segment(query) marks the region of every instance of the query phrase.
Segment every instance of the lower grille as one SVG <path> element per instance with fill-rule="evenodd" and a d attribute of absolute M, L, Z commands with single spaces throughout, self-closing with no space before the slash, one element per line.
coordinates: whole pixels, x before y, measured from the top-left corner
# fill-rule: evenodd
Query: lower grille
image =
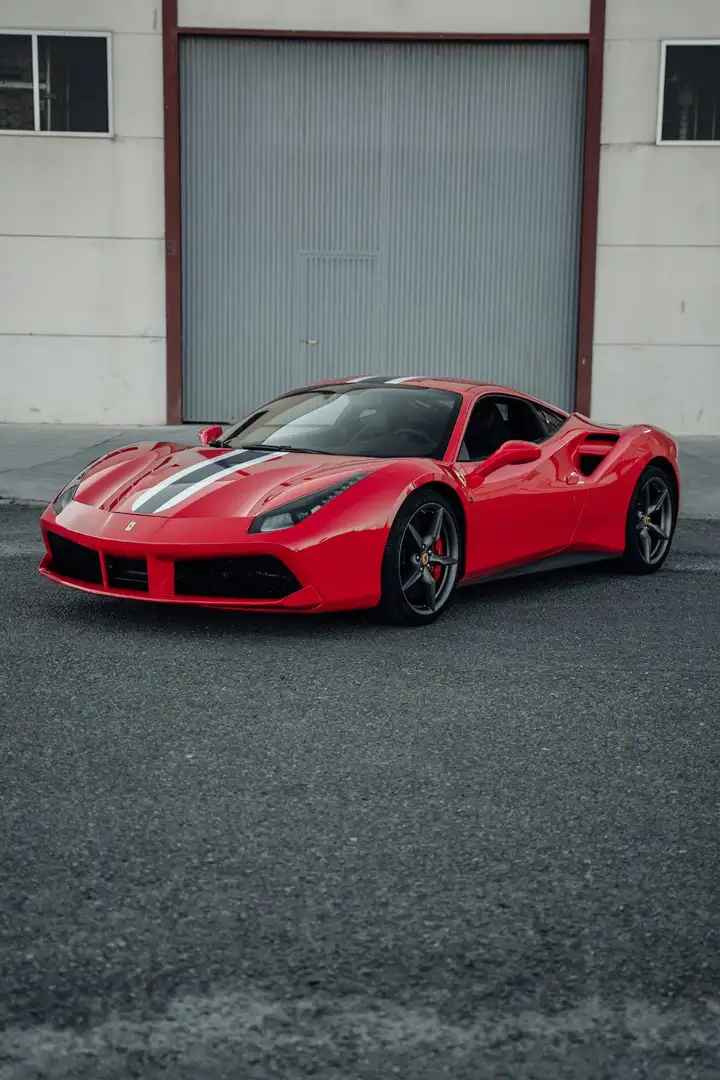
<path fill-rule="evenodd" d="M 103 584 L 102 571 L 99 553 L 53 532 L 47 532 L 47 539 L 51 557 L 51 564 L 50 569 L 59 575 L 76 581 L 99 585 Z"/>
<path fill-rule="evenodd" d="M 275 600 L 283 599 L 301 588 L 300 583 L 290 571 L 280 560 L 270 556 L 245 556 L 179 561 L 175 563 L 175 595 L 232 599 Z"/>
<path fill-rule="evenodd" d="M 109 587 L 113 588 L 143 592 L 148 592 L 148 576 L 147 561 L 143 559 L 132 559 L 105 555 L 106 567 Z"/>

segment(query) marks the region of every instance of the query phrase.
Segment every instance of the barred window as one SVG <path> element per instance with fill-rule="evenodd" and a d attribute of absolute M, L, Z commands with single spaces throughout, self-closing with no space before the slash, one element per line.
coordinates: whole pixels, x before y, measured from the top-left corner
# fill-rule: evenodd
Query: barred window
<path fill-rule="evenodd" d="M 661 93 L 658 126 L 658 143 L 720 143 L 720 41 L 697 41 L 663 42 Z"/>
<path fill-rule="evenodd" d="M 45 33 L 0 31 L 0 131 L 77 134 L 111 135 L 110 38 L 108 34 Z"/>

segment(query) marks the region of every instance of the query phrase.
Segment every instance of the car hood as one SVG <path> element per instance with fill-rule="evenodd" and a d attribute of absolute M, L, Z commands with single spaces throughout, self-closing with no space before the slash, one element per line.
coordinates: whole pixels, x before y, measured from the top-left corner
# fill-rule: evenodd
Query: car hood
<path fill-rule="evenodd" d="M 387 465 L 389 461 L 357 457 L 283 452 L 246 451 L 203 447 L 186 447 L 163 444 L 149 444 L 116 451 L 94 464 L 83 479 L 75 496 L 75 501 L 111 512 L 136 516 L 149 514 L 164 517 L 208 518 L 249 517 L 328 486 L 354 473 L 375 471 Z"/>

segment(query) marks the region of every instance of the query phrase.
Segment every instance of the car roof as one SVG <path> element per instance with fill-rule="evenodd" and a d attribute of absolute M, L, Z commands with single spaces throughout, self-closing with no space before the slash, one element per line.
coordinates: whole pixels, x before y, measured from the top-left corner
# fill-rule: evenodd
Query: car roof
<path fill-rule="evenodd" d="M 383 386 L 396 387 L 416 387 L 443 390 L 463 394 L 513 394 L 533 403 L 539 407 L 543 407 L 566 418 L 571 414 L 551 403 L 515 388 L 498 384 L 451 377 L 395 376 L 366 375 L 319 381 L 291 391 L 291 395 L 316 390 L 358 386 L 379 387 Z"/>

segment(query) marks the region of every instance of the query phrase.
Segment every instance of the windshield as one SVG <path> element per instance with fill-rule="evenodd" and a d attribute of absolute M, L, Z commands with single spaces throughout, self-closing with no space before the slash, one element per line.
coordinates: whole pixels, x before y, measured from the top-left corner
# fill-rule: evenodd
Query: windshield
<path fill-rule="evenodd" d="M 314 390 L 286 396 L 271 403 L 255 413 L 223 437 L 223 445 L 235 447 L 258 446 L 327 454 L 378 457 L 416 457 L 443 458 L 462 402 L 460 394 L 442 390 L 411 387 L 362 388 L 342 386 L 337 388 Z"/>

